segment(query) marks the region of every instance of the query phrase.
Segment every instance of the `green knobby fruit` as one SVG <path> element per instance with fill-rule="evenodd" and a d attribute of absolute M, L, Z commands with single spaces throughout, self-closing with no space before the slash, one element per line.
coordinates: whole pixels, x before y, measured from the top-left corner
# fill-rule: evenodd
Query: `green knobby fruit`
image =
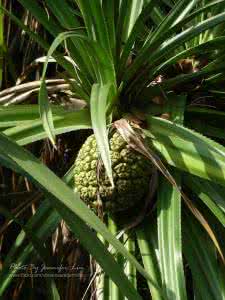
<path fill-rule="evenodd" d="M 103 211 L 109 211 L 111 212 L 122 211 L 132 207 L 140 203 L 147 194 L 149 190 L 149 184 L 152 171 L 152 165 L 145 157 L 132 149 L 125 141 L 120 134 L 116 131 L 111 137 L 109 141 L 113 175 L 115 187 L 113 189 L 102 164 L 98 172 L 100 156 L 97 147 L 96 140 L 94 135 L 89 136 L 81 148 L 76 159 L 74 170 L 75 188 L 80 194 L 81 199 L 89 205 L 95 210 L 97 209 L 99 205 L 102 205 Z"/>

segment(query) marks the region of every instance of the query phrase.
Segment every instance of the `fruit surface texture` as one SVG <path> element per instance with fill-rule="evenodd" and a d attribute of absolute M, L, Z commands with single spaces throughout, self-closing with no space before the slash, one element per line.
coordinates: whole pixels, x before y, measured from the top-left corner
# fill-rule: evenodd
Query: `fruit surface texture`
<path fill-rule="evenodd" d="M 102 205 L 103 210 L 112 212 L 125 210 L 132 207 L 136 204 L 140 203 L 147 194 L 149 189 L 149 184 L 152 171 L 152 165 L 145 157 L 132 149 L 129 146 L 119 133 L 117 131 L 112 134 L 109 140 L 111 160 L 112 164 L 113 176 L 115 186 L 113 189 L 106 174 L 98 152 L 96 141 L 94 135 L 89 136 L 81 148 L 76 159 L 74 169 L 75 173 L 74 177 L 75 181 L 75 188 L 80 194 L 81 199 L 93 208 L 96 209 L 98 205 Z"/>

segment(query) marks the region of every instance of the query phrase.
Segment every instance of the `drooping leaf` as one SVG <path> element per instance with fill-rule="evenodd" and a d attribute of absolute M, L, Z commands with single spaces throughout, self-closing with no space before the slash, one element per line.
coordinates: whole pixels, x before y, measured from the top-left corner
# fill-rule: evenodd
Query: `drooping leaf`
<path fill-rule="evenodd" d="M 160 270 L 159 265 L 158 249 L 157 240 L 158 240 L 157 235 L 157 229 L 152 223 L 151 225 L 152 217 L 153 216 L 150 216 L 136 229 L 136 233 L 138 245 L 144 266 L 147 271 L 148 269 L 150 273 L 159 286 L 162 286 L 162 282 Z M 149 281 L 148 283 L 149 288 L 153 300 L 159 300 L 164 299 L 158 292 L 158 291 Z"/>
<path fill-rule="evenodd" d="M 205 204 L 217 218 L 221 223 L 225 228 L 225 208 L 224 191 L 224 187 L 215 184 L 208 181 L 195 176 L 186 175 L 185 178 L 185 183 Z"/>
<path fill-rule="evenodd" d="M 39 119 L 39 112 L 38 105 L 34 104 L 32 105 L 14 105 L 6 107 L 0 107 L 0 128 L 2 129 L 12 127 L 19 125 L 24 125 L 25 123 L 27 124 L 32 121 Z M 53 117 L 53 119 L 55 115 L 58 115 L 66 113 L 65 109 L 63 107 L 57 106 L 56 105 L 52 107 Z"/>
<path fill-rule="evenodd" d="M 181 299 L 179 300 L 187 299 L 183 267 L 181 240 L 181 196 L 177 190 L 164 178 L 161 178 L 159 187 L 158 196 L 158 230 L 159 248 L 160 262 L 162 281 L 162 285 L 164 288 L 168 299 Z M 178 184 L 180 183 L 179 175 L 174 172 L 172 173 Z"/>
<path fill-rule="evenodd" d="M 89 111 L 85 110 L 80 110 L 82 111 L 69 112 L 57 115 L 52 115 L 55 123 L 55 133 L 56 135 L 76 130 L 83 129 L 91 129 L 91 120 L 90 116 Z M 41 120 L 34 120 L 23 125 L 19 125 L 2 131 L 8 136 L 19 144 L 24 145 L 46 138 L 47 134 L 43 128 Z"/>
<path fill-rule="evenodd" d="M 131 254 L 130 255 L 120 242 L 108 231 L 106 227 L 86 206 L 79 198 L 78 194 L 73 192 L 56 176 L 46 167 L 39 162 L 36 158 L 1 134 L 0 145 L 1 154 L 0 158 L 2 163 L 5 164 L 10 160 L 19 167 L 22 173 L 35 182 L 50 196 L 51 202 L 62 215 L 68 225 L 77 229 L 73 230 L 77 237 L 81 239 L 90 252 L 92 252 L 96 250 L 95 255 L 98 261 L 110 275 L 115 282 L 120 286 L 122 292 L 133 299 L 138 299 L 137 294 L 119 268 L 112 260 L 102 244 L 90 230 L 84 222 L 86 222 L 102 235 L 110 244 L 132 262 L 141 273 L 151 281 L 151 277 L 149 275 L 140 265 Z M 102 257 L 102 250 L 105 254 L 104 260 Z M 111 266 L 110 269 L 106 267 L 109 262 Z M 121 285 L 121 279 L 124 283 L 124 286 Z M 92 248 L 94 243 L 97 248 Z M 109 258 L 108 262 L 106 264 L 107 257 Z M 89 235 L 89 240 L 85 237 Z M 49 180 L 45 180 L 46 176 Z M 113 269 L 111 268 L 114 264 Z M 126 288 L 124 287 L 128 284 Z"/>
<path fill-rule="evenodd" d="M 112 187 L 114 187 L 114 185 L 112 173 L 110 153 L 109 146 L 106 123 L 107 104 L 108 98 L 110 91 L 111 86 L 110 84 L 102 86 L 98 84 L 94 84 L 92 89 L 91 100 L 91 113 L 92 125 L 95 135 L 98 148 L 108 176 L 111 183 Z"/>
<path fill-rule="evenodd" d="M 39 109 L 40 115 L 42 122 L 42 124 L 46 132 L 47 136 L 50 140 L 53 145 L 55 146 L 55 134 L 54 129 L 53 118 L 51 109 L 48 97 L 47 89 L 46 86 L 45 81 L 43 81 L 40 87 L 39 96 Z"/>
<path fill-rule="evenodd" d="M 181 207 L 182 195 L 179 190 L 175 187 L 165 178 L 160 178 L 158 190 L 158 203 L 157 207 L 158 211 L 158 239 L 160 260 L 159 258 L 161 272 L 162 284 L 168 299 L 181 299 L 179 300 L 187 299 L 186 286 L 184 273 L 184 269 L 182 253 L 182 238 Z M 183 124 L 186 99 L 186 95 L 182 96 L 173 97 L 173 101 L 169 101 L 171 109 L 175 105 L 177 109 L 173 109 L 171 113 L 171 118 L 175 124 Z M 182 185 L 181 174 L 178 170 L 171 170 L 171 173 L 175 180 L 178 187 Z"/>
<path fill-rule="evenodd" d="M 222 283 L 219 279 L 221 270 L 218 266 L 220 262 L 217 259 L 215 250 L 214 246 L 207 235 L 200 226 L 194 218 L 189 214 L 185 214 L 185 217 L 183 214 L 183 234 L 184 244 L 183 248 L 184 250 L 184 254 L 187 260 L 191 270 L 193 278 L 194 284 L 194 292 L 198 298 L 196 299 L 207 299 L 211 300 L 218 299 L 224 299 L 225 287 L 225 283 L 223 279 Z"/>
<path fill-rule="evenodd" d="M 172 165 L 187 172 L 212 181 L 216 181 L 225 186 L 225 174 L 224 170 L 225 158 L 225 150 L 223 146 L 198 133 L 183 126 L 175 124 L 169 121 L 155 117 L 148 117 L 149 127 L 148 131 L 144 130 L 147 136 L 151 137 L 150 143 L 167 162 Z"/>

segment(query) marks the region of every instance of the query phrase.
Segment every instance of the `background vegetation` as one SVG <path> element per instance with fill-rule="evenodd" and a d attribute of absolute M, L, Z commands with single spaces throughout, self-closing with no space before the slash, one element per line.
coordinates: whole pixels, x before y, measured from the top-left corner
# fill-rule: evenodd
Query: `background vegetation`
<path fill-rule="evenodd" d="M 73 0 L 47 0 L 43 1 L 19 0 L 1 2 L 0 29 L 0 76 L 1 80 L 0 103 L 0 136 L 1 252 L 0 294 L 3 299 L 83 299 L 182 299 L 225 299 L 224 253 L 225 249 L 225 204 L 224 200 L 225 184 L 224 111 L 225 1 L 194 0 L 190 1 L 150 0 Z M 150 184 L 152 192 L 148 199 L 132 210 L 114 215 L 109 214 L 97 215 L 80 199 L 78 192 L 74 191 L 74 161 L 78 151 L 87 137 L 94 131 L 100 155 L 108 177 L 113 186 L 113 176 L 108 139 L 108 128 L 115 127 L 131 147 L 146 157 L 154 166 L 154 173 Z M 51 270 L 45 271 L 46 276 L 36 277 L 34 266 L 40 268 L 44 266 L 55 267 L 66 266 L 65 277 L 51 276 Z M 69 276 L 68 272 L 75 269 L 80 278 Z M 28 279 L 21 275 L 26 272 Z"/>

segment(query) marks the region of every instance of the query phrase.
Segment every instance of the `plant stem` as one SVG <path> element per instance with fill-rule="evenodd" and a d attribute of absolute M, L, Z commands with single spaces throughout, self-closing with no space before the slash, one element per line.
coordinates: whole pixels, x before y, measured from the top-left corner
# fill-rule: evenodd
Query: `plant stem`
<path fill-rule="evenodd" d="M 110 300 L 120 300 L 124 298 L 122 297 L 119 289 L 117 285 L 111 280 L 109 280 L 110 296 Z M 111 233 L 115 235 L 118 233 L 118 229 L 119 230 L 117 225 L 111 217 L 109 215 L 108 220 L 108 228 Z M 123 269 L 123 261 L 121 255 L 116 254 L 116 259 L 118 263 Z"/>
<path fill-rule="evenodd" d="M 136 270 L 134 266 L 128 261 L 126 261 L 125 266 L 125 273 L 130 281 L 135 288 L 137 286 L 136 275 Z M 124 233 L 124 236 L 123 236 L 126 249 L 133 255 L 135 256 L 135 239 L 133 235 L 134 234 L 130 234 Z"/>
<path fill-rule="evenodd" d="M 101 300 L 109 300 L 109 279 L 108 275 L 105 274 L 101 267 L 97 264 L 96 270 L 97 274 L 96 283 L 96 299 Z M 107 244 L 103 237 L 99 234 L 98 235 L 99 239 L 107 246 Z"/>

